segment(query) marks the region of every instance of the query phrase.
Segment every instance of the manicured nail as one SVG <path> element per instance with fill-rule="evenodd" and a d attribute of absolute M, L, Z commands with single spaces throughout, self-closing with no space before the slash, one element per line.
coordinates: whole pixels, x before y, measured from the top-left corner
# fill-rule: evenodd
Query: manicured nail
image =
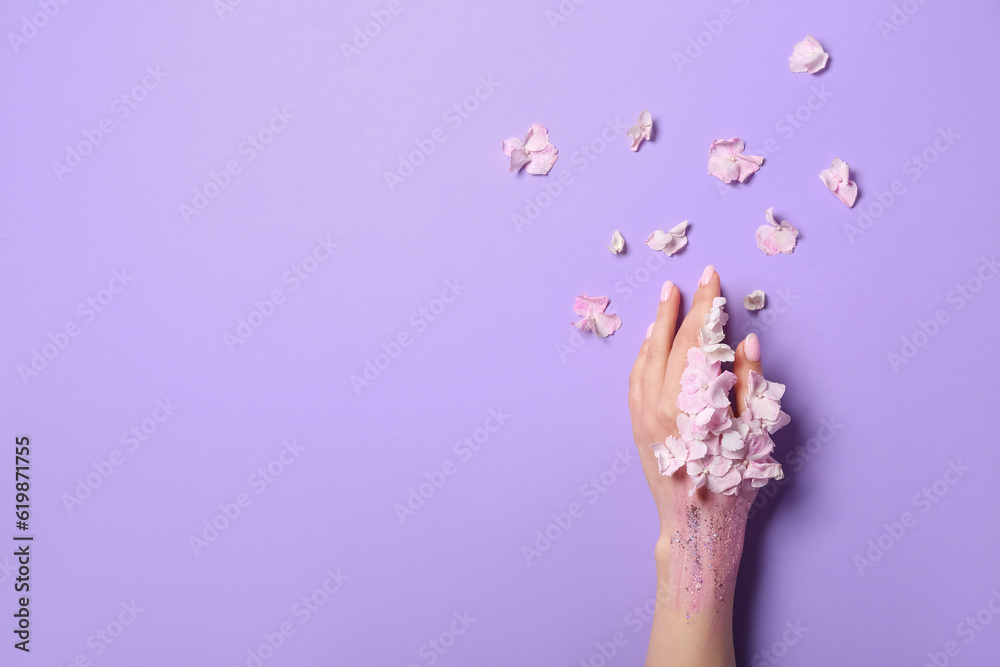
<path fill-rule="evenodd" d="M 761 354 L 759 340 L 756 334 L 752 333 L 747 336 L 744 345 L 744 352 L 748 361 L 753 362 L 759 362 Z"/>
<path fill-rule="evenodd" d="M 715 272 L 714 266 L 708 265 L 704 270 L 699 283 L 702 286 L 707 285 L 711 278 Z"/>
<path fill-rule="evenodd" d="M 668 280 L 664 283 L 661 294 L 661 302 L 665 301 L 671 296 L 673 288 L 673 282 Z"/>
<path fill-rule="evenodd" d="M 650 337 L 655 323 L 651 324 L 650 324 L 646 334 L 646 339 L 649 339 Z"/>

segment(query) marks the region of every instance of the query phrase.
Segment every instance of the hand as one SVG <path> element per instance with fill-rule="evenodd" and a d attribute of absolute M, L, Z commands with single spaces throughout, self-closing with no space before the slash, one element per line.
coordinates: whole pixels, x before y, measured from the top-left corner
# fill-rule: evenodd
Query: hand
<path fill-rule="evenodd" d="M 630 375 L 628 399 L 634 438 L 645 475 L 660 514 L 662 535 L 671 533 L 663 531 L 672 527 L 676 500 L 679 496 L 685 499 L 693 483 L 681 471 L 669 477 L 660 475 L 656 458 L 650 446 L 653 442 L 661 442 L 668 436 L 679 436 L 675 421 L 679 412 L 677 405 L 681 375 L 685 367 L 688 348 L 699 346 L 698 333 L 711 309 L 713 300 L 721 295 L 720 277 L 711 265 L 705 269 L 693 298 L 691 307 L 678 330 L 677 323 L 680 297 L 679 290 L 669 281 L 664 285 L 654 323 L 650 326 Z M 743 412 L 749 370 L 761 373 L 760 346 L 756 335 L 750 334 L 735 350 L 734 372 L 738 379 L 735 389 L 735 401 L 729 411 L 736 417 Z M 710 494 L 702 487 L 695 496 L 704 501 Z"/>
<path fill-rule="evenodd" d="M 680 297 L 678 289 L 669 281 L 664 285 L 654 323 L 650 327 L 630 375 L 628 400 L 635 444 L 659 514 L 660 533 L 655 552 L 658 575 L 656 605 L 646 666 L 693 665 L 736 665 L 732 634 L 732 611 L 736 574 L 742 552 L 747 514 L 757 490 L 743 490 L 738 496 L 722 496 L 702 487 L 689 496 L 693 483 L 683 467 L 671 476 L 662 476 L 651 444 L 679 434 L 676 424 L 681 375 L 686 366 L 688 349 L 699 346 L 698 333 L 721 290 L 720 278 L 711 265 L 705 268 L 687 315 L 677 329 Z M 750 370 L 761 373 L 759 339 L 752 333 L 735 349 L 734 372 L 739 380 L 735 386 L 735 413 L 730 405 L 731 416 L 742 414 Z"/>

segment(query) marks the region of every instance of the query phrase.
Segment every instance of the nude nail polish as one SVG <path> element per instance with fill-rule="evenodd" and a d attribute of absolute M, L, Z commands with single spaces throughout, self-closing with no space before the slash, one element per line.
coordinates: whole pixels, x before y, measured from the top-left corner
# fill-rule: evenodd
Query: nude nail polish
<path fill-rule="evenodd" d="M 744 352 L 748 361 L 753 362 L 759 362 L 761 357 L 761 351 L 758 337 L 753 332 L 746 337 L 744 345 Z"/>
<path fill-rule="evenodd" d="M 702 286 L 707 285 L 711 278 L 715 272 L 714 265 L 708 265 L 704 270 L 699 283 Z"/>
<path fill-rule="evenodd" d="M 646 339 L 649 339 L 650 337 L 655 323 L 649 325 L 646 335 Z"/>
<path fill-rule="evenodd" d="M 672 293 L 673 285 L 672 281 L 667 280 L 664 284 L 661 293 L 661 302 L 667 300 Z"/>

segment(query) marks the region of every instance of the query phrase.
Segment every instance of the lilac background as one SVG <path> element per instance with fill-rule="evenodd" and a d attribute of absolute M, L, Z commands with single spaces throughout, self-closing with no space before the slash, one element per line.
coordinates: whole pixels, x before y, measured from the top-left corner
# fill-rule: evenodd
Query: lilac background
<path fill-rule="evenodd" d="M 265 665 L 428 665 L 426 641 L 448 631 L 456 611 L 477 619 L 435 665 L 602 665 L 597 646 L 621 631 L 627 642 L 607 664 L 642 664 L 649 626 L 632 612 L 653 596 L 656 519 L 642 473 L 634 462 L 620 477 L 605 471 L 633 450 L 625 393 L 626 377 L 665 279 L 675 280 L 688 298 L 705 264 L 714 263 L 732 302 L 731 339 L 759 332 L 767 375 L 790 386 L 786 406 L 795 423 L 777 438 L 789 479 L 752 519 L 736 607 L 740 664 L 922 664 L 952 640 L 960 651 L 952 664 L 993 665 L 1000 650 L 1000 621 L 963 636 L 957 626 L 1000 589 L 995 487 L 999 280 L 989 281 L 959 310 L 954 289 L 972 279 L 1000 245 L 994 187 L 1000 9 L 995 2 L 908 2 L 889 33 L 890 2 L 583 3 L 553 27 L 546 15 L 558 2 L 403 2 L 401 12 L 348 62 L 341 49 L 387 2 L 244 2 L 220 17 L 211 1 L 168 3 L 69 3 L 15 51 L 4 37 L 0 244 L 3 440 L 29 433 L 33 443 L 33 651 L 28 657 L 11 648 L 12 558 L 0 559 L 5 664 L 65 665 L 82 653 L 94 665 L 238 665 L 286 620 L 296 631 Z M 549 177 L 509 176 L 499 144 L 534 121 L 548 126 L 561 157 Z M 737 135 L 768 162 L 749 183 L 726 189 L 704 173 L 709 142 Z M 625 325 L 606 341 L 574 338 L 570 305 L 583 292 L 610 295 Z M 803 232 L 793 256 L 764 257 L 752 239 L 768 205 Z M 844 208 L 815 177 L 836 155 L 849 162 L 862 194 L 854 210 Z M 816 76 L 788 72 L 790 47 L 810 31 L 832 55 L 828 70 Z M 689 218 L 689 248 L 657 266 L 642 239 Z M 232 159 L 242 170 L 205 210 L 186 223 L 178 210 Z M 241 492 L 253 503 L 197 556 L 188 540 Z M 620 134 L 605 145 L 602 129 L 632 122 L 644 107 L 654 113 L 656 140 L 633 154 Z M 231 353 L 223 338 L 276 288 L 286 297 L 267 321 Z M 51 166 L 106 117 L 115 129 L 61 182 Z M 383 176 L 439 127 L 446 140 L 392 192 Z M 584 513 L 529 566 L 521 550 L 575 501 Z M 293 439 L 306 450 L 259 496 L 247 479 Z M 394 508 L 448 460 L 455 473 L 402 525 Z M 71 321 L 81 330 L 38 375 L 23 381 L 18 369 Z M 125 461 L 72 513 L 63 498 L 117 449 Z M 338 569 L 351 578 L 304 624 L 291 608 Z M 135 452 L 122 445 L 122 434 L 151 416 L 159 398 L 180 406 Z M 100 656 L 91 637 L 132 600 L 145 611 Z M 510 419 L 466 461 L 452 447 L 500 407 Z M 91 323 L 76 309 L 124 268 L 134 278 Z M 319 236 L 340 246 L 297 290 L 281 276 L 312 253 Z M 251 163 L 238 147 L 268 124 L 276 107 L 295 116 Z M 907 363 L 893 370 L 888 358 L 941 309 L 948 318 Z M 115 98 L 141 84 L 148 65 L 167 75 L 124 120 L 112 109 Z M 403 331 L 412 342 L 360 393 L 351 383 Z M 465 288 L 424 330 L 410 316 L 439 296 L 449 279 Z M 951 460 L 972 468 L 933 505 L 913 498 L 945 475 Z M 474 93 L 481 76 L 500 85 L 456 126 L 445 113 Z M 2 30 L 18 32 L 40 4 L 18 0 L 0 10 Z M 756 287 L 768 292 L 769 308 L 751 317 L 737 303 Z M 880 539 L 893 547 L 861 575 L 856 562 Z M 511 217 L 525 212 L 526 198 L 547 206 L 519 231 Z M 898 540 L 882 534 L 908 510 L 916 521 Z M 613 257 L 605 248 L 616 227 L 626 236 L 628 253 Z M 702 53 L 680 68 L 674 61 L 701 32 Z M 13 532 L 11 489 L 4 487 L 3 541 Z M 911 158 L 925 151 L 937 160 L 914 181 Z M 867 211 L 873 224 L 852 239 L 846 229 Z M 948 127 L 960 137 L 937 154 L 933 142 Z M 573 180 L 553 200 L 542 196 L 562 175 Z M 809 630 L 792 645 L 783 644 L 795 622 Z M 602 474 L 615 482 L 598 492 L 584 488 Z M 889 206 L 887 192 L 896 179 L 905 189 Z"/>

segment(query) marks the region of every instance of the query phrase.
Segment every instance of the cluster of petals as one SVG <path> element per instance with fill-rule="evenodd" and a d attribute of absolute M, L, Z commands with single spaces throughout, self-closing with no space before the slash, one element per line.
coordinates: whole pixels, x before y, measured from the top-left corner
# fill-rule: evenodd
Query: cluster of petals
<path fill-rule="evenodd" d="M 732 372 L 722 369 L 722 361 L 733 361 L 733 352 L 723 341 L 727 315 L 723 309 L 726 299 L 717 297 L 699 334 L 700 347 L 689 348 L 686 367 L 681 375 L 681 391 L 677 399 L 678 409 L 677 426 L 679 437 L 669 436 L 664 441 L 651 444 L 662 476 L 670 476 L 684 468 L 692 483 L 690 494 L 703 487 L 714 493 L 735 496 L 744 490 L 763 487 L 770 479 L 781 479 L 783 474 L 780 464 L 771 457 L 774 447 L 770 434 L 788 423 L 789 418 L 779 407 L 785 386 L 767 380 L 750 370 L 745 409 L 738 419 L 730 418 L 728 394 L 738 380 Z"/>
<path fill-rule="evenodd" d="M 589 296 L 585 293 L 576 297 L 573 307 L 575 313 L 582 317 L 578 321 L 571 324 L 582 331 L 590 331 L 602 338 L 611 335 L 621 327 L 622 322 L 620 317 L 616 314 L 610 314 L 605 312 L 610 303 L 610 299 L 605 296 L 597 297 Z"/>
<path fill-rule="evenodd" d="M 546 128 L 536 123 L 531 125 L 523 141 L 515 137 L 510 138 L 502 142 L 502 149 L 505 155 L 510 156 L 510 172 L 517 172 L 526 167 L 526 171 L 531 174 L 542 175 L 547 174 L 555 163 L 558 157 L 558 150 L 551 142 Z"/>

